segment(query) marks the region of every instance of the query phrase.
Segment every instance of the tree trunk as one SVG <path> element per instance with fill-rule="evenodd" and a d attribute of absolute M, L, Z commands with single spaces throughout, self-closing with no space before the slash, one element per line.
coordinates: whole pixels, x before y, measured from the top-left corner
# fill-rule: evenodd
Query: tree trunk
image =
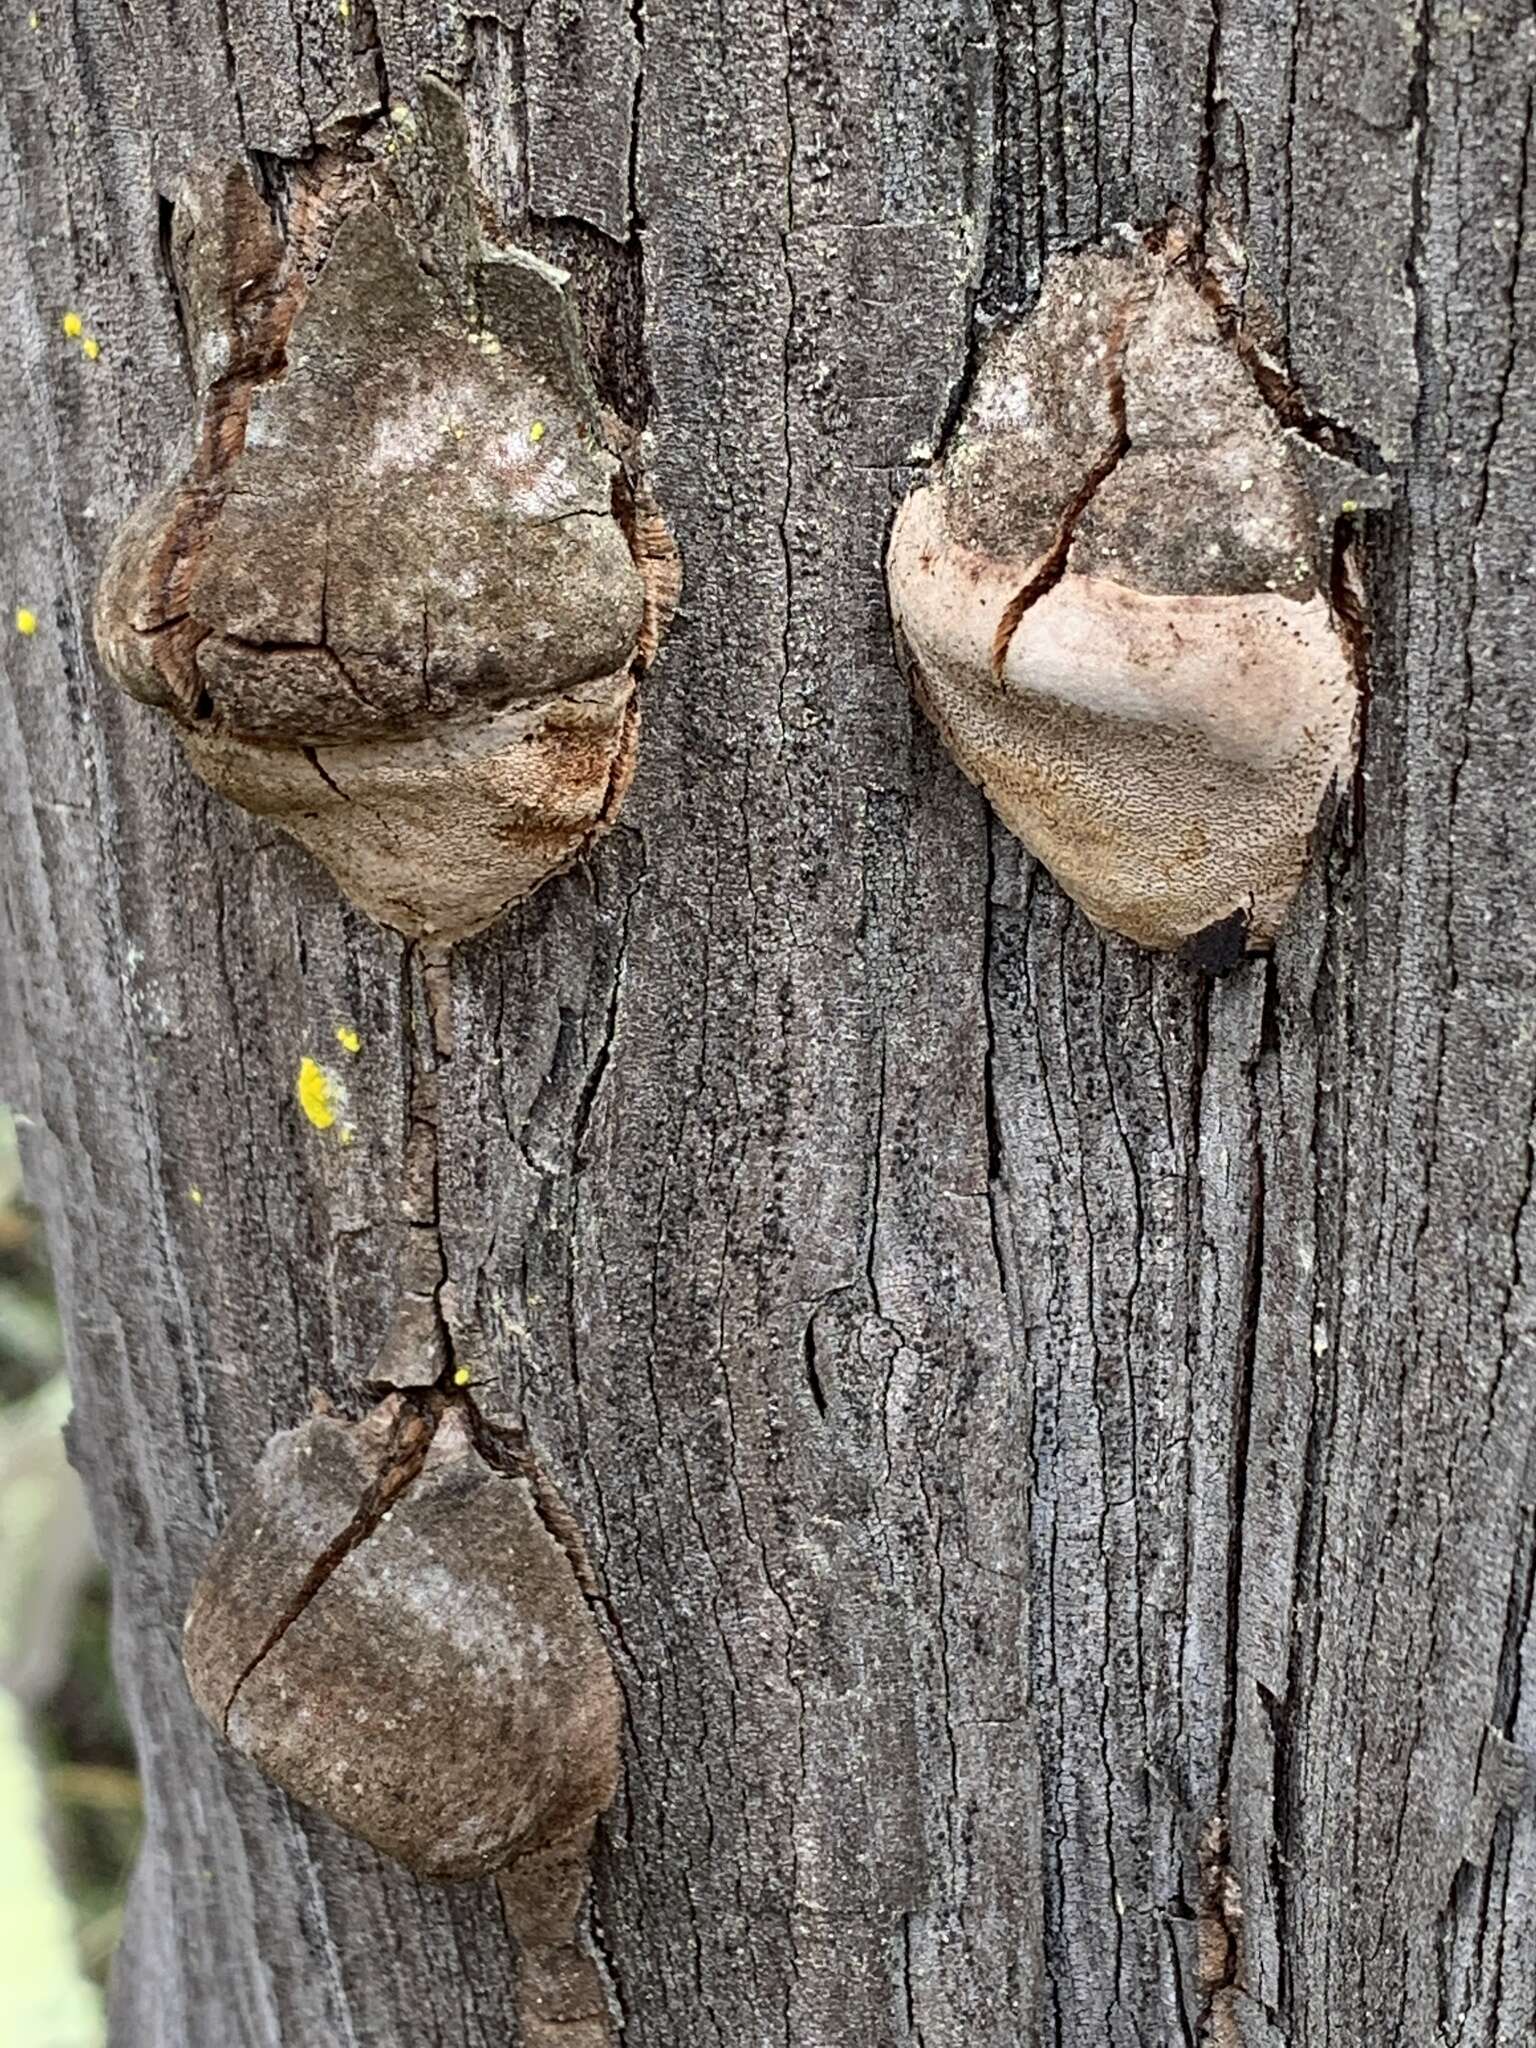
<path fill-rule="evenodd" d="M 417 968 L 300 851 L 203 790 L 167 732 L 93 666 L 88 609 L 105 542 L 191 413 L 160 241 L 165 207 L 195 155 L 292 157 L 334 116 L 409 99 L 429 69 L 464 93 L 484 187 L 513 236 L 574 269 L 607 401 L 654 432 L 653 478 L 686 560 L 685 604 L 645 692 L 640 772 L 620 825 L 588 862 L 456 954 L 440 1192 L 457 1330 L 580 1516 L 601 1578 L 627 1710 L 624 1785 L 598 1844 L 593 1927 L 629 2048 L 795 2048 L 1526 2043 L 1536 2025 L 1536 1654 L 1530 1185 L 1536 858 L 1528 828 L 1536 435 L 1527 190 L 1536 23 L 1514 0 L 1463 10 L 1249 0 L 963 0 L 720 9 L 685 0 L 509 0 L 468 13 L 411 0 L 62 8 L 10 25 L 4 81 L 3 560 L 37 634 L 5 639 L 3 1046 L 70 1327 L 80 1461 L 116 1586 L 118 1662 L 146 1777 L 149 1824 L 114 1982 L 118 2048 L 499 2047 L 515 2034 L 513 1961 L 492 1888 L 422 1885 L 280 1795 L 212 1739 L 188 1700 L 177 1651 L 188 1588 L 266 1438 L 322 1391 L 354 1415 L 391 1313 Z M 1307 396 L 1394 479 L 1371 552 L 1372 688 L 1362 772 L 1273 955 L 1218 981 L 1097 934 L 995 823 L 914 708 L 893 659 L 880 563 L 892 506 L 944 430 L 981 318 L 1030 301 L 1046 254 L 1173 211 L 1233 224 Z M 304 1122 L 293 1085 L 303 1055 L 345 1063 L 355 1143 Z M 60 328 L 69 308 L 102 343 L 94 362 Z"/>

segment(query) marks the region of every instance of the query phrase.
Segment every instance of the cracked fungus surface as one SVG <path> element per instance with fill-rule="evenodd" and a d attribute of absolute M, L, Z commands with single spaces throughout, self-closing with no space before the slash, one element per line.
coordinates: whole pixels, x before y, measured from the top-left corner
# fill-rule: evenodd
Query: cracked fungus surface
<path fill-rule="evenodd" d="M 1211 305 L 1173 262 L 1139 249 L 1057 259 L 1030 318 L 991 337 L 964 416 L 934 481 L 910 493 L 894 525 L 888 565 L 893 612 L 916 690 L 960 766 L 1093 921 L 1151 947 L 1173 949 L 1219 929 L 1254 947 L 1271 939 L 1300 880 L 1320 805 L 1354 761 L 1358 693 L 1354 654 L 1332 596 L 1334 520 L 1356 473 L 1307 447 L 1271 410 Z"/>
<path fill-rule="evenodd" d="M 659 632 L 649 520 L 604 437 L 561 274 L 518 252 L 478 252 L 474 304 L 507 338 L 479 329 L 417 259 L 390 204 L 358 178 L 312 203 L 324 230 L 282 240 L 243 173 L 212 174 L 178 201 L 179 267 L 203 389 L 202 418 L 174 476 L 136 511 L 113 548 L 97 602 L 97 644 L 117 681 L 175 718 L 197 772 L 248 810 L 274 817 L 329 866 L 348 894 L 373 916 L 413 936 L 450 940 L 480 928 L 581 852 L 616 813 L 634 765 L 637 681 Z"/>
<path fill-rule="evenodd" d="M 209 1561 L 188 1612 L 184 1653 L 190 1688 L 203 1713 L 233 1745 L 292 1795 L 426 1877 L 485 1876 L 568 1837 L 609 1804 L 617 1775 L 618 1696 L 609 1661 L 569 1558 L 539 1515 L 527 1481 L 486 1465 L 460 1412 L 451 1408 L 434 1430 L 395 1398 L 357 1425 L 323 1414 L 273 1438 Z"/>

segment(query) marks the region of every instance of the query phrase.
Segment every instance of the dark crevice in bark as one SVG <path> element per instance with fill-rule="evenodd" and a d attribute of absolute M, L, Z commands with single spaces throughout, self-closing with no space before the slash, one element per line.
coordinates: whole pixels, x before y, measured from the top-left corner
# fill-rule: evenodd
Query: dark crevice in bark
<path fill-rule="evenodd" d="M 1243 1293 L 1239 1315 L 1237 1374 L 1233 1396 L 1232 1458 L 1227 1543 L 1227 1649 L 1221 1742 L 1221 1804 L 1227 1809 L 1234 1746 L 1237 1741 L 1237 1689 L 1242 1678 L 1237 1655 L 1243 1610 L 1243 1520 L 1247 1506 L 1247 1466 L 1253 1422 L 1253 1382 L 1260 1343 L 1260 1315 L 1264 1301 L 1264 1149 L 1256 1083 L 1250 1083 L 1256 1088 L 1249 1142 L 1249 1187 L 1247 1215 L 1247 1245 L 1243 1259 Z M 1274 953 L 1265 960 L 1266 997 L 1274 979 Z"/>
<path fill-rule="evenodd" d="M 573 1179 L 579 1178 L 583 1167 L 585 1143 L 595 1105 L 608 1069 L 617 1030 L 617 1019 L 622 986 L 620 973 L 615 972 L 609 992 L 598 1049 L 584 1079 L 573 1116 L 570 1149 Z"/>
<path fill-rule="evenodd" d="M 1275 1903 L 1273 1919 L 1278 1974 L 1276 2005 L 1277 2016 L 1288 2025 L 1295 2006 L 1298 1980 L 1306 1956 L 1305 1891 L 1298 1881 L 1297 1841 L 1304 1827 L 1305 1745 L 1308 1700 L 1318 1657 L 1318 1634 L 1323 1610 L 1321 1576 L 1328 1540 L 1325 1476 L 1333 1424 L 1316 1384 L 1309 1404 L 1297 1495 L 1300 1509 L 1295 1541 L 1295 1603 L 1289 1626 L 1284 1692 L 1279 1700 L 1261 1690 L 1274 1741 L 1270 1795 L 1271 1887 Z"/>
<path fill-rule="evenodd" d="M 1169 1974 L 1173 1990 L 1180 2048 L 1199 2048 L 1186 1991 L 1183 1963 L 1178 1935 L 1172 1924 L 1168 1929 Z M 1187 1923 L 1195 1917 L 1190 1911 L 1187 1902 L 1181 1899 L 1178 1912 L 1170 1915 L 1170 1920 Z"/>
<path fill-rule="evenodd" d="M 246 116 L 238 79 L 237 63 L 230 11 L 230 0 L 215 0 L 215 14 L 220 44 L 231 101 L 235 110 L 238 129 L 243 142 L 246 136 Z"/>
<path fill-rule="evenodd" d="M 1464 1858 L 1457 1867 L 1435 1929 L 1435 1959 L 1438 2018 L 1444 2041 L 1457 2040 L 1465 2022 L 1464 1969 L 1459 1966 L 1457 1952 L 1460 1939 L 1468 1929 L 1479 1927 L 1485 1917 L 1487 1872 Z M 1462 1986 L 1452 1983 L 1459 1976 L 1463 1978 Z M 1476 1896 L 1481 1889 L 1485 1895 L 1481 1900 Z"/>
<path fill-rule="evenodd" d="M 1350 518 L 1341 516 L 1334 524 L 1329 571 L 1329 602 L 1349 655 L 1357 691 L 1357 729 L 1355 758 L 1350 787 L 1350 845 L 1360 846 L 1364 837 L 1366 806 L 1366 763 L 1372 703 L 1372 686 L 1369 627 L 1361 577 L 1360 553 Z"/>
<path fill-rule="evenodd" d="M 1518 1543 L 1510 1581 L 1491 1720 L 1509 1742 L 1516 1741 L 1525 1685 L 1524 1652 L 1531 1635 L 1533 1609 L 1536 1605 L 1536 1506 L 1529 1505 L 1530 1493 L 1522 1509 Z M 1536 1482 L 1536 1448 L 1534 1444 L 1526 1483 Z"/>
<path fill-rule="evenodd" d="M 1045 217 L 1046 180 L 1024 178 L 1017 126 L 1022 119 L 1022 80 L 1029 79 L 1037 157 L 1044 157 L 1041 124 L 1042 71 L 1035 48 L 1035 23 L 1030 21 L 1030 50 L 1024 52 L 1010 22 L 1010 0 L 988 0 L 991 50 L 991 160 L 987 217 L 977 237 L 982 260 L 968 298 L 966 363 L 960 391 L 952 393 L 944 428 L 945 441 L 964 408 L 977 356 L 977 317 L 981 310 L 992 318 L 1021 311 L 1027 296 L 1027 279 L 1043 266 L 1048 239 Z M 1026 225 L 1026 204 L 1032 196 L 1031 218 Z"/>
<path fill-rule="evenodd" d="M 887 1068 L 887 1046 L 882 1036 L 879 1052 L 874 1127 L 871 1135 L 870 1166 L 871 1183 L 869 1197 L 868 1222 L 864 1245 L 864 1277 L 868 1298 L 875 1313 L 884 1318 L 876 1267 L 884 1161 Z"/>
<path fill-rule="evenodd" d="M 1478 453 L 1476 494 L 1470 521 L 1470 545 L 1467 551 L 1468 590 L 1465 602 L 1461 668 L 1461 735 L 1447 785 L 1447 810 L 1452 838 L 1456 831 L 1461 784 L 1472 745 L 1473 708 L 1477 690 L 1474 620 L 1486 596 L 1481 566 L 1483 527 L 1495 473 L 1495 452 L 1504 429 L 1507 400 L 1521 342 L 1520 282 L 1525 245 L 1533 118 L 1536 107 L 1536 90 L 1526 91 L 1518 176 L 1513 203 L 1511 260 L 1505 294 L 1508 316 L 1507 336 L 1500 352 L 1498 377 L 1485 435 Z M 1427 80 L 1424 118 L 1427 124 Z"/>
<path fill-rule="evenodd" d="M 1280 205 L 1281 211 L 1279 270 L 1281 332 L 1288 337 L 1292 330 L 1292 289 L 1294 280 L 1296 231 L 1295 172 L 1297 158 L 1296 131 L 1302 41 L 1306 16 L 1305 0 L 1290 0 L 1290 22 L 1285 55 L 1284 114 Z"/>
<path fill-rule="evenodd" d="M 379 105 L 386 108 L 392 101 L 388 67 L 378 20 L 375 0 L 351 0 L 354 54 L 373 58 L 378 85 Z"/>
<path fill-rule="evenodd" d="M 1406 283 L 1412 296 L 1414 311 L 1413 350 L 1419 385 L 1412 432 L 1416 451 L 1430 441 L 1444 393 L 1444 383 L 1430 326 L 1430 308 L 1423 275 L 1427 257 L 1429 222 L 1429 188 L 1432 166 L 1433 130 L 1429 115 L 1429 88 L 1434 19 L 1433 0 L 1420 0 L 1413 18 L 1413 71 L 1409 92 L 1410 119 L 1417 138 L 1411 187 L 1411 231 Z"/>
<path fill-rule="evenodd" d="M 981 320 L 1021 309 L 1022 226 L 1009 201 L 1007 173 L 1013 158 L 1011 143 L 1013 109 L 1004 10 L 1008 0 L 989 0 L 992 49 L 992 143 L 994 159 L 988 190 L 988 217 L 976 230 L 976 259 L 965 286 L 964 347 L 957 374 L 951 380 L 936 434 L 933 455 L 941 456 L 952 440 L 966 411 L 982 354 Z M 1037 223 L 1037 229 L 1043 257 L 1044 223 Z M 882 561 L 889 536 L 888 530 L 882 541 Z"/>
<path fill-rule="evenodd" d="M 627 9 L 637 48 L 637 66 L 630 112 L 629 148 L 627 166 L 628 223 L 631 239 L 637 242 L 644 224 L 639 202 L 639 173 L 641 112 L 646 72 L 646 29 L 645 0 L 627 0 Z"/>
<path fill-rule="evenodd" d="M 1201 123 L 1195 182 L 1195 249 L 1203 255 L 1215 175 L 1222 24 L 1220 0 L 1211 0 L 1211 19 L 1202 92 Z"/>
<path fill-rule="evenodd" d="M 157 249 L 162 274 L 166 285 L 177 330 L 179 354 L 189 389 L 195 382 L 186 305 L 175 265 L 173 252 L 174 200 L 162 194 L 157 196 Z"/>
<path fill-rule="evenodd" d="M 435 1276 L 429 1299 L 437 1368 L 432 1397 L 464 1413 L 475 1450 L 490 1468 L 526 1480 L 541 1521 L 567 1557 L 585 1597 L 608 1615 L 579 1525 L 532 1448 L 525 1429 L 485 1417 L 474 1398 L 471 1368 L 460 1359 L 453 1319 L 445 1299 L 450 1264 L 442 1232 L 441 1145 L 441 1091 L 444 1069 L 454 1054 L 452 949 L 417 940 L 406 947 L 402 966 L 407 990 L 401 1014 L 411 1016 L 410 982 L 417 972 L 428 1037 L 424 1046 L 408 1023 L 406 1045 L 409 1079 L 406 1111 L 412 1128 L 407 1181 L 402 1204 L 410 1224 L 428 1244 Z M 388 1363 L 392 1355 L 413 1371 L 412 1353 L 420 1338 L 420 1318 L 415 1312 L 424 1298 L 407 1291 L 373 1384 L 389 1386 Z"/>
<path fill-rule="evenodd" d="M 1003 1249 L 1004 1218 L 999 1212 L 1006 1198 L 1005 1175 L 1005 1150 L 997 1097 L 996 1078 L 998 1028 L 994 1008 L 994 982 L 996 970 L 996 833 L 1002 828 L 989 814 L 983 826 L 987 836 L 980 983 L 984 1031 L 982 1086 L 987 1152 L 987 1191 L 989 1236 L 1000 1298 L 1008 1302 L 1007 1266 Z"/>
<path fill-rule="evenodd" d="M 802 1358 L 805 1380 L 818 1414 L 822 1421 L 826 1419 L 828 1411 L 828 1398 L 820 1376 L 817 1361 L 817 1346 L 815 1330 L 815 1311 L 806 1320 L 802 1340 Z"/>
<path fill-rule="evenodd" d="M 976 284 L 967 289 L 965 325 L 966 337 L 964 353 L 958 372 L 951 381 L 932 453 L 935 460 L 941 458 L 953 439 L 967 410 L 980 363 L 983 345 L 979 333 L 984 285 Z M 890 533 L 896 516 L 894 507 L 886 525 L 881 544 L 881 561 L 888 559 Z"/>
<path fill-rule="evenodd" d="M 787 733 L 786 696 L 794 671 L 793 631 L 796 599 L 796 555 L 789 528 L 796 491 L 794 429 L 796 411 L 793 385 L 798 307 L 794 238 L 796 222 L 795 201 L 798 150 L 794 97 L 795 82 L 794 47 L 790 0 L 781 0 L 779 19 L 783 40 L 784 205 L 779 235 L 786 299 L 780 354 L 782 379 L 780 388 L 782 480 L 777 527 L 784 586 L 780 641 L 781 664 L 778 679 L 778 723 L 781 754 Z"/>

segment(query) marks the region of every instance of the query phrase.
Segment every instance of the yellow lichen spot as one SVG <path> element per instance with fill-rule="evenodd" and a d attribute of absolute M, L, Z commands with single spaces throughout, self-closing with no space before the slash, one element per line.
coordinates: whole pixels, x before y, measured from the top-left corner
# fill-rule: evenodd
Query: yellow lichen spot
<path fill-rule="evenodd" d="M 1353 514 L 1359 509 L 1358 502 L 1352 499 L 1345 499 L 1341 505 L 1341 513 L 1345 515 Z"/>
<path fill-rule="evenodd" d="M 529 430 L 530 441 L 536 444 L 544 438 L 546 431 L 545 422 L 536 419 L 532 424 Z"/>
<path fill-rule="evenodd" d="M 82 342 L 82 353 L 89 361 L 96 361 L 101 355 L 101 344 L 96 338 L 87 336 Z"/>
<path fill-rule="evenodd" d="M 37 31 L 40 27 L 40 14 L 35 10 L 30 12 L 27 18 L 27 24 L 30 30 Z"/>
<path fill-rule="evenodd" d="M 453 1384 L 457 1387 L 465 1387 L 470 1383 L 471 1377 L 469 1369 L 464 1366 L 458 1366 L 453 1375 Z"/>
<path fill-rule="evenodd" d="M 24 636 L 29 637 L 36 633 L 38 621 L 34 612 L 24 607 L 18 607 L 13 618 L 16 630 Z"/>
<path fill-rule="evenodd" d="M 392 105 L 389 118 L 396 127 L 405 127 L 412 119 L 409 107 L 402 102 L 398 102 Z"/>
<path fill-rule="evenodd" d="M 360 1052 L 362 1042 L 360 1035 L 353 1027 L 346 1025 L 337 1025 L 335 1032 L 336 1041 L 350 1054 L 355 1055 Z"/>
<path fill-rule="evenodd" d="M 317 1130 L 331 1129 L 337 1119 L 332 1079 L 325 1069 L 306 1054 L 301 1060 L 296 1087 L 298 1101 L 306 1117 Z"/>
<path fill-rule="evenodd" d="M 350 1146 L 355 1142 L 356 1136 L 355 1127 L 349 1124 L 344 1124 L 338 1132 L 338 1141 L 341 1146 L 346 1147 Z"/>
<path fill-rule="evenodd" d="M 340 18 L 345 22 L 350 18 L 351 9 L 349 0 L 338 0 L 337 11 Z"/>
<path fill-rule="evenodd" d="M 72 340 L 81 338 L 83 331 L 83 321 L 79 313 L 72 310 L 66 312 L 62 318 L 62 328 L 65 335 Z"/>
<path fill-rule="evenodd" d="M 200 1188 L 193 1186 L 187 1189 L 188 1200 L 195 1206 L 200 1207 L 204 1204 L 204 1194 Z"/>

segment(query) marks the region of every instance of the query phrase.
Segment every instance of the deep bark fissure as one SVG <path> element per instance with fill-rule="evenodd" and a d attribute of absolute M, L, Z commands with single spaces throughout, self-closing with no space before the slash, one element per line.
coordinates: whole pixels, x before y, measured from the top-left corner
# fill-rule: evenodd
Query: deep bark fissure
<path fill-rule="evenodd" d="M 1203 83 L 1198 157 L 1195 180 L 1194 214 L 1196 225 L 1196 249 L 1203 255 L 1217 155 L 1218 98 L 1220 89 L 1220 59 L 1222 28 L 1221 0 L 1210 0 L 1210 26 Z"/>
<path fill-rule="evenodd" d="M 1226 1598 L 1226 1640 L 1223 1724 L 1220 1748 L 1220 1818 L 1226 1828 L 1239 1690 L 1242 1680 L 1239 1650 L 1242 1609 L 1244 1527 L 1248 1498 L 1248 1473 L 1254 1392 L 1263 1305 L 1266 1193 L 1265 1139 L 1258 1067 L 1266 1056 L 1265 1037 L 1273 1027 L 1275 988 L 1272 961 L 1264 960 L 1265 990 L 1259 1049 L 1248 1080 L 1254 1100 L 1249 1135 L 1249 1172 L 1247 1233 L 1241 1282 L 1232 1428 L 1232 1458 Z"/>
<path fill-rule="evenodd" d="M 626 169 L 626 183 L 628 199 L 628 222 L 631 239 L 644 254 L 640 231 L 644 225 L 639 202 L 639 174 L 641 115 L 646 66 L 646 35 L 645 0 L 626 0 L 627 12 L 637 49 L 638 59 L 631 103 L 628 159 Z"/>

